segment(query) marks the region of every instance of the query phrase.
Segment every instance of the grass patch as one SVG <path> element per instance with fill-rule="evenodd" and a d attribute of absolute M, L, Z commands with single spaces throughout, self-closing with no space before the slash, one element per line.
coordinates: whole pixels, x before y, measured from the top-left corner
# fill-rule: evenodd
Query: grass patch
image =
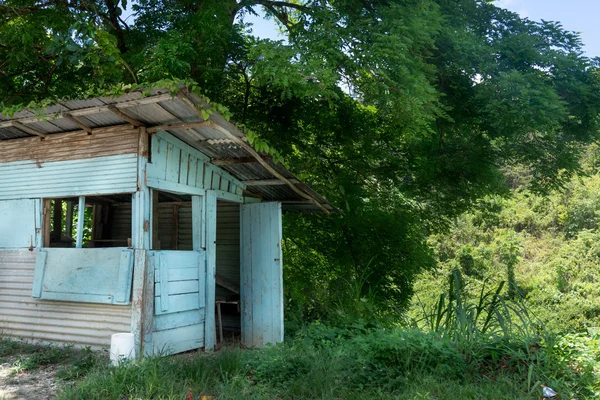
<path fill-rule="evenodd" d="M 34 371 L 51 365 L 58 366 L 56 377 L 63 380 L 73 380 L 78 379 L 84 376 L 91 370 L 105 364 L 107 359 L 106 355 L 98 352 L 94 352 L 89 348 L 77 349 L 72 346 L 66 345 L 61 346 L 57 345 L 41 345 L 25 340 L 16 340 L 12 338 L 0 338 L 0 363 L 4 364 L 8 364 L 11 374 L 17 374 L 24 371 Z"/>
<path fill-rule="evenodd" d="M 540 339 L 536 342 L 517 340 L 481 340 L 467 345 L 459 344 L 434 332 L 426 333 L 417 330 L 373 328 L 345 329 L 313 324 L 295 335 L 283 345 L 252 351 L 228 350 L 208 356 L 152 358 L 125 364 L 115 368 L 104 365 L 95 367 L 85 378 L 63 389 L 57 397 L 62 400 L 79 399 L 184 399 L 191 393 L 194 399 L 205 394 L 220 399 L 338 399 L 342 398 L 363 399 L 482 399 L 531 399 L 540 394 L 539 383 L 548 384 L 560 393 L 562 398 L 596 398 L 593 359 L 582 362 L 581 354 L 592 354 L 597 342 L 575 337 L 569 339 L 574 346 L 561 342 Z"/>

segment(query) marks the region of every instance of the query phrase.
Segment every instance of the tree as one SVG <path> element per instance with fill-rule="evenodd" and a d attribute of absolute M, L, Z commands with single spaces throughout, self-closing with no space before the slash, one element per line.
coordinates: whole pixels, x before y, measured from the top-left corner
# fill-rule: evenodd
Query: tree
<path fill-rule="evenodd" d="M 402 310 L 410 297 L 414 275 L 434 262 L 424 238 L 486 194 L 507 192 L 501 168 L 516 163 L 530 169 L 537 190 L 560 186 L 578 167 L 579 145 L 595 140 L 598 131 L 599 85 L 596 64 L 582 55 L 580 38 L 553 22 L 532 22 L 483 0 L 327 0 L 281 1 L 259 0 L 141 0 L 132 5 L 135 22 L 123 21 L 126 0 L 60 1 L 6 0 L 0 4 L 0 91 L 5 106 L 101 93 L 117 84 L 148 83 L 167 78 L 194 79 L 210 99 L 229 106 L 235 120 L 251 127 L 283 154 L 288 164 L 341 210 L 336 216 L 285 217 L 289 300 L 301 311 L 322 312 L 319 304 L 370 299 L 378 311 Z M 260 40 L 251 35 L 243 17 L 260 9 L 286 33 L 287 41 Z"/>

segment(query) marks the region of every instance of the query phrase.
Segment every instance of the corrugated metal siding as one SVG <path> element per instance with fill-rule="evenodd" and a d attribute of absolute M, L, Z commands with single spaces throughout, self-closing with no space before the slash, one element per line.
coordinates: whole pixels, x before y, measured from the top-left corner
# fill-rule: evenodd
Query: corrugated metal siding
<path fill-rule="evenodd" d="M 48 342 L 72 343 L 81 346 L 90 346 L 96 349 L 110 346 L 110 335 L 119 332 L 129 332 L 131 328 L 131 306 L 120 306 L 37 300 L 31 297 L 35 259 L 35 253 L 27 250 L 0 250 L 0 335 L 17 337 Z"/>
<path fill-rule="evenodd" d="M 137 187 L 137 155 L 133 154 L 122 155 L 76 160 L 49 162 L 37 165 L 35 161 L 22 161 L 0 164 L 0 200 L 26 198 L 61 197 L 85 195 L 125 193 L 135 192 Z"/>

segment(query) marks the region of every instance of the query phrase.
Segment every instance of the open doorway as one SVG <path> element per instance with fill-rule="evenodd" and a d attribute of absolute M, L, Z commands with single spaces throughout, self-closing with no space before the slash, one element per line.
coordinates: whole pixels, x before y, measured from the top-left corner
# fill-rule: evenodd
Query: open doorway
<path fill-rule="evenodd" d="M 216 288 L 215 292 L 216 328 L 217 348 L 227 345 L 236 345 L 240 343 L 241 327 L 240 300 L 240 204 L 218 200 L 217 205 L 216 250 Z"/>

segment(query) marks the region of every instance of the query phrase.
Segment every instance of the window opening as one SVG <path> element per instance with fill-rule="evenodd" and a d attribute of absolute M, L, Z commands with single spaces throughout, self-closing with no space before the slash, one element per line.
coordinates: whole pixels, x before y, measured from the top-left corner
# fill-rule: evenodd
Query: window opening
<path fill-rule="evenodd" d="M 132 197 L 128 194 L 114 195 L 48 199 L 45 200 L 44 246 L 49 247 L 93 248 L 116 247 L 130 247 L 131 243 L 132 209 Z"/>
<path fill-rule="evenodd" d="M 193 244 L 192 203 L 190 195 L 174 194 L 168 192 L 153 190 L 153 227 L 152 250 L 177 250 L 188 251 L 193 250 Z"/>

